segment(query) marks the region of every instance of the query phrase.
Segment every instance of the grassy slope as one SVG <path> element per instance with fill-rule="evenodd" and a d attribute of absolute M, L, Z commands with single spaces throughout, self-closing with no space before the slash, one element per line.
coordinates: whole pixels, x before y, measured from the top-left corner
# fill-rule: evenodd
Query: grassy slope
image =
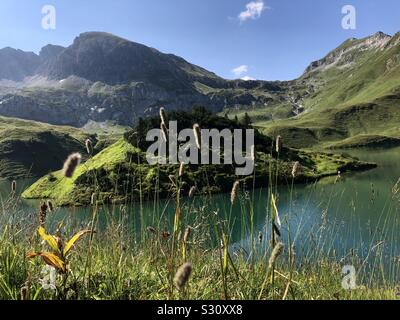
<path fill-rule="evenodd" d="M 95 148 L 96 152 L 105 147 L 115 140 L 114 136 L 106 136 L 100 135 L 96 137 L 94 132 L 88 132 L 75 128 L 67 126 L 56 126 L 38 122 L 6 117 L 0 117 L 0 178 L 14 178 L 39 177 L 62 167 L 63 163 L 69 154 L 73 152 L 81 152 L 84 156 L 85 152 L 85 140 L 90 137 L 94 141 L 98 140 Z"/>
<path fill-rule="evenodd" d="M 400 108 L 400 46 L 396 45 L 389 49 L 382 50 L 378 49 L 360 52 L 356 50 L 350 54 L 356 63 L 348 67 L 334 67 L 321 71 L 315 71 L 304 75 L 300 81 L 311 81 L 322 84 L 316 92 L 305 98 L 303 102 L 306 112 L 296 117 L 273 121 L 256 121 L 258 126 L 263 127 L 268 134 L 281 134 L 289 145 L 299 147 L 309 147 L 317 145 L 325 147 L 329 147 L 347 138 L 346 146 L 357 146 L 376 145 L 381 141 L 400 137 Z M 396 41 L 399 35 L 391 40 Z M 349 42 L 343 45 L 348 46 Z"/>
<path fill-rule="evenodd" d="M 89 136 L 79 129 L 69 127 L 53 126 L 46 124 L 33 121 L 22 120 L 13 118 L 0 117 L 0 176 L 10 178 L 19 178 L 33 176 L 40 176 L 62 167 L 63 162 L 71 151 L 78 151 L 80 152 L 84 150 L 84 141 Z"/>
<path fill-rule="evenodd" d="M 62 170 L 55 172 L 40 179 L 24 192 L 24 197 L 29 198 L 52 198 L 57 200 L 57 202 L 62 203 L 70 202 L 72 198 L 75 199 L 77 195 L 74 194 L 76 190 L 75 183 L 78 178 L 84 174 L 93 170 L 103 169 L 109 172 L 116 166 L 126 160 L 129 152 L 135 152 L 134 148 L 120 139 L 119 141 L 103 150 L 92 158 L 88 159 L 84 164 L 79 166 L 75 172 L 73 177 L 69 179 L 62 176 Z M 82 195 L 82 197 L 86 196 L 86 201 L 90 198 L 91 194 Z"/>
<path fill-rule="evenodd" d="M 73 177 L 69 179 L 62 176 L 61 171 L 45 176 L 28 188 L 23 194 L 23 198 L 50 198 L 60 205 L 77 205 L 90 203 L 92 194 L 96 193 L 101 202 L 124 202 L 128 200 L 137 201 L 140 196 L 147 199 L 152 197 L 158 184 L 161 196 L 166 196 L 171 188 L 170 175 L 176 176 L 179 165 L 163 165 L 157 170 L 157 166 L 151 166 L 146 163 L 145 154 L 132 146 L 123 139 L 121 139 L 78 167 Z M 291 179 L 291 170 L 294 161 L 299 161 L 302 165 L 302 171 L 296 182 L 310 181 L 335 174 L 339 171 L 367 169 L 375 165 L 356 161 L 352 158 L 341 155 L 330 154 L 301 150 L 287 149 L 279 162 L 280 183 L 288 183 Z M 186 169 L 185 177 L 188 182 L 183 189 L 185 194 L 192 185 L 196 185 L 199 191 L 213 193 L 229 191 L 234 181 L 239 178 L 234 174 L 233 166 L 215 165 L 211 166 L 191 166 Z M 276 160 L 264 153 L 258 153 L 256 168 L 256 185 L 261 186 L 268 182 L 269 168 L 270 162 L 275 173 Z M 252 175 L 243 179 L 245 180 L 252 179 Z"/>

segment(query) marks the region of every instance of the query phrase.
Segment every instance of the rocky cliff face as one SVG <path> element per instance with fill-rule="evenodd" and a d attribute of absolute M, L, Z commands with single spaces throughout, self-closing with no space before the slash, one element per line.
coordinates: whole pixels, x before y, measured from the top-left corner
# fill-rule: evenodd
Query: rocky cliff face
<path fill-rule="evenodd" d="M 74 40 L 73 44 L 58 54 L 55 60 L 43 74 L 59 80 L 74 75 L 94 82 L 99 81 L 111 85 L 124 84 L 132 82 L 142 82 L 151 83 L 167 89 L 179 91 L 190 90 L 193 81 L 207 80 L 217 82 L 223 81 L 214 74 L 196 66 L 190 64 L 184 60 L 175 56 L 162 53 L 152 48 L 117 37 L 108 33 L 94 32 L 90 32 L 82 34 Z"/>
<path fill-rule="evenodd" d="M 101 122 L 110 120 L 122 125 L 131 125 L 137 118 L 157 113 L 161 104 L 168 109 L 180 109 L 185 110 L 197 105 L 205 106 L 214 111 L 221 110 L 225 101 L 220 97 L 209 97 L 194 90 L 177 94 L 166 89 L 149 83 L 137 82 L 116 87 L 107 85 L 99 82 L 87 84 L 80 88 L 76 83 L 85 83 L 84 80 L 73 77 L 64 80 L 59 86 L 45 87 L 24 88 L 16 93 L 6 94 L 1 97 L 0 104 L 0 115 L 63 125 L 83 126 L 90 120 Z"/>
<path fill-rule="evenodd" d="M 308 68 L 306 69 L 305 74 L 312 72 L 319 71 L 325 71 L 330 68 L 335 67 L 343 68 L 345 67 L 349 67 L 363 55 L 375 49 L 384 49 L 387 44 L 391 41 L 392 37 L 382 32 L 378 32 L 371 36 L 361 39 L 357 39 L 353 38 L 346 41 L 336 49 L 332 51 L 326 56 L 318 61 L 312 62 Z"/>
<path fill-rule="evenodd" d="M 225 106 L 231 104 L 250 104 L 258 99 L 246 93 L 227 96 L 216 94 L 212 90 L 228 88 L 233 84 L 200 67 L 191 64 L 181 58 L 174 55 L 162 53 L 152 48 L 117 37 L 107 33 L 89 32 L 78 36 L 70 47 L 64 48 L 60 46 L 48 45 L 41 50 L 39 56 L 12 49 L 4 49 L 0 53 L 0 61 L 12 62 L 8 68 L 0 69 L 0 115 L 36 120 L 56 124 L 64 124 L 82 126 L 90 120 L 97 121 L 111 120 L 123 125 L 129 125 L 139 117 L 154 114 L 162 104 L 168 109 L 189 109 L 195 106 L 204 106 L 214 111 L 219 111 Z M 212 92 L 205 92 L 198 87 L 209 89 Z"/>
<path fill-rule="evenodd" d="M 31 52 L 26 52 L 7 47 L 0 50 L 0 79 L 5 79 L 15 81 L 21 81 L 26 77 L 34 74 L 40 63 L 40 58 L 35 54 Z"/>

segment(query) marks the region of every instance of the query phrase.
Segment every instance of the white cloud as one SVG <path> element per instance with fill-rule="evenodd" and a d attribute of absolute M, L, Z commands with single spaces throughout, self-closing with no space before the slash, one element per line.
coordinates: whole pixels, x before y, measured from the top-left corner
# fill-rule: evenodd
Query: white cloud
<path fill-rule="evenodd" d="M 257 80 L 254 78 L 249 76 L 245 76 L 240 79 L 246 81 Z"/>
<path fill-rule="evenodd" d="M 249 19 L 256 19 L 260 18 L 261 15 L 264 10 L 267 9 L 263 0 L 255 0 L 246 4 L 246 10 L 242 12 L 238 15 L 238 17 L 241 23 L 244 22 Z"/>
<path fill-rule="evenodd" d="M 246 65 L 243 65 L 239 66 L 231 70 L 234 75 L 238 77 L 248 72 L 248 66 Z"/>

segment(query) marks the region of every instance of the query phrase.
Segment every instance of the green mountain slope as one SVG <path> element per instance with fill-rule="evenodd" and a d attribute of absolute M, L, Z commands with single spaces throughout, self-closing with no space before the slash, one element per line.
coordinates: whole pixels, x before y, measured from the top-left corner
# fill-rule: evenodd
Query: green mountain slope
<path fill-rule="evenodd" d="M 55 126 L 38 122 L 12 118 L 0 117 L 0 178 L 8 178 L 13 179 L 20 178 L 39 177 L 62 167 L 63 163 L 68 155 L 72 152 L 81 152 L 84 156 L 85 146 L 85 140 L 90 137 L 95 144 L 96 152 L 109 145 L 114 140 L 113 136 L 98 135 L 94 133 L 87 133 L 84 131 L 76 128 L 64 126 Z"/>
<path fill-rule="evenodd" d="M 355 39 L 349 40 L 329 54 L 323 59 L 312 64 L 301 78 L 296 81 L 312 88 L 313 92 L 300 100 L 304 111 L 297 116 L 291 118 L 267 122 L 258 122 L 259 126 L 266 128 L 266 132 L 273 134 L 281 134 L 290 145 L 300 147 L 308 147 L 316 145 L 321 145 L 326 147 L 337 146 L 338 141 L 347 139 L 347 146 L 368 145 L 380 145 L 375 142 L 400 138 L 400 33 L 392 37 L 377 32 L 374 36 L 359 40 Z"/>

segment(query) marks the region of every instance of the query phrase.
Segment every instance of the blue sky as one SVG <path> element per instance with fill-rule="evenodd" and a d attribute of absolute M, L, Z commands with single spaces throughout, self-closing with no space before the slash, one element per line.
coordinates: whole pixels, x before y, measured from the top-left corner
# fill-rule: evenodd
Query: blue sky
<path fill-rule="evenodd" d="M 347 39 L 353 37 L 362 37 L 381 31 L 391 34 L 400 31 L 400 1 L 396 0 L 256 0 L 106 0 L 0 0 L 0 47 L 10 46 L 24 50 L 38 52 L 41 47 L 49 43 L 68 46 L 79 33 L 87 31 L 106 31 L 156 48 L 164 52 L 176 54 L 225 78 L 247 77 L 269 80 L 283 80 L 292 79 L 300 75 L 311 61 L 318 59 Z M 45 30 L 41 27 L 42 7 L 49 4 L 56 8 L 56 30 Z M 356 8 L 357 25 L 355 30 L 346 30 L 342 28 L 342 7 L 349 4 Z"/>

